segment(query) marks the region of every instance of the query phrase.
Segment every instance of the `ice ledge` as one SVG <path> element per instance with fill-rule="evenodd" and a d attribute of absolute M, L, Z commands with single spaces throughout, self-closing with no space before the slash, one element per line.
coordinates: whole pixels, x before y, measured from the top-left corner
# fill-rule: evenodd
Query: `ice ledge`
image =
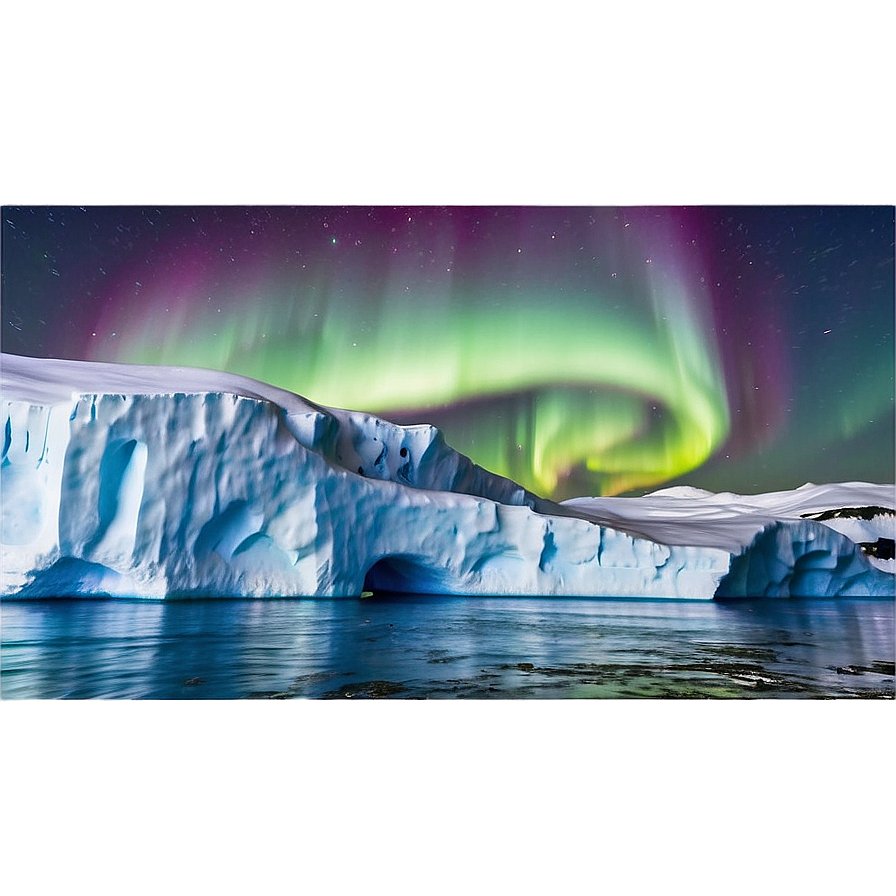
<path fill-rule="evenodd" d="M 892 537 L 893 516 L 846 522 L 803 520 L 798 513 L 870 505 L 893 507 L 893 487 L 853 483 L 751 497 L 674 492 L 637 499 L 583 499 L 556 505 L 482 469 L 446 445 L 439 431 L 429 426 L 401 427 L 368 414 L 327 408 L 262 383 L 218 372 L 23 358 L 5 355 L 0 360 L 5 429 L 2 469 L 2 594 L 5 598 L 99 594 L 131 596 L 357 596 L 366 588 L 458 594 L 711 598 L 716 594 L 893 594 L 894 577 L 863 554 L 859 544 Z"/>

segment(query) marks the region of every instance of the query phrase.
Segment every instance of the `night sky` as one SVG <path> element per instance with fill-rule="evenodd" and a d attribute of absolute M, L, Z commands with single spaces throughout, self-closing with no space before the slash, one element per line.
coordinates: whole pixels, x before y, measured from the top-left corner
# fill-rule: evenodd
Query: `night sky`
<path fill-rule="evenodd" d="M 44 357 L 200 366 L 244 374 L 295 391 L 321 404 L 367 410 L 402 423 L 433 422 L 444 429 L 448 442 L 487 467 L 551 497 L 642 492 L 675 483 L 747 493 L 844 480 L 894 481 L 894 213 L 892 207 L 592 208 L 510 207 L 200 207 L 4 207 L 2 230 L 2 349 L 6 352 Z"/>

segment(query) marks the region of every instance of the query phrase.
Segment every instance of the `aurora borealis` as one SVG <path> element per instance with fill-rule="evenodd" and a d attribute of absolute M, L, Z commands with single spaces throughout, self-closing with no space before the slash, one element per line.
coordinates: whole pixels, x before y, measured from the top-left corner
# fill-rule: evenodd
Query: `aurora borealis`
<path fill-rule="evenodd" d="M 248 375 L 300 393 L 321 404 L 365 410 L 405 423 L 436 423 L 451 444 L 481 464 L 548 497 L 645 491 L 674 481 L 745 493 L 797 486 L 807 481 L 892 481 L 894 457 L 893 209 L 868 207 L 674 208 L 427 207 L 7 208 L 3 210 L 3 351 L 39 356 L 208 367 Z"/>

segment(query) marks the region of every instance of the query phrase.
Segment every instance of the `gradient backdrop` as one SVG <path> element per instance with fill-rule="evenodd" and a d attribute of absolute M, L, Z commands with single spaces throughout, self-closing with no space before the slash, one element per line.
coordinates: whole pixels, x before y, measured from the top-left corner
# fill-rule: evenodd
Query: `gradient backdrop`
<path fill-rule="evenodd" d="M 585 208 L 517 207 L 163 207 L 4 208 L 2 229 L 2 351 L 35 356 L 209 367 L 259 378 L 327 405 L 367 410 L 402 423 L 431 422 L 443 427 L 448 442 L 481 464 L 549 497 L 642 492 L 675 482 L 744 493 L 797 487 L 807 481 L 894 481 L 894 211 L 892 207 Z"/>

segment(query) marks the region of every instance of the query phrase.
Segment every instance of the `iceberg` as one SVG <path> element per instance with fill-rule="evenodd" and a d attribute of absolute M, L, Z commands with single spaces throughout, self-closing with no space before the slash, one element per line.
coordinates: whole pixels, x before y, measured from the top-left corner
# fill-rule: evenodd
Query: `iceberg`
<path fill-rule="evenodd" d="M 0 485 L 3 599 L 78 596 L 181 597 L 357 597 L 368 591 L 471 595 L 597 596 L 701 599 L 774 596 L 894 596 L 895 486 L 856 482 L 806 486 L 790 491 L 748 497 L 677 487 L 638 498 L 581 498 L 558 503 L 541 498 L 508 479 L 490 473 L 447 445 L 439 429 L 425 424 L 402 427 L 370 414 L 327 407 L 249 378 L 207 370 L 29 358 L 4 354 L 0 360 L 0 388 L 5 424 Z"/>

